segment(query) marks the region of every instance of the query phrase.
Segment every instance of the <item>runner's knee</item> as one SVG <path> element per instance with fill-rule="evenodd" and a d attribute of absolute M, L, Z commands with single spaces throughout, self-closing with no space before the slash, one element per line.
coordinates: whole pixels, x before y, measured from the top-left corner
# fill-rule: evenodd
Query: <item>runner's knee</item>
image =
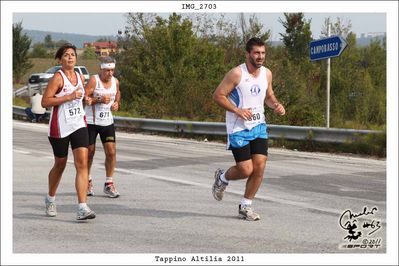
<path fill-rule="evenodd" d="M 115 158 L 116 156 L 116 149 L 114 148 L 109 148 L 105 150 L 106 157 L 109 158 Z"/>
<path fill-rule="evenodd" d="M 61 172 L 63 172 L 66 166 L 67 161 L 67 157 L 63 157 L 63 158 L 56 157 L 54 163 L 54 167 L 53 165 L 54 170 Z"/>
<path fill-rule="evenodd" d="M 75 166 L 77 170 L 87 169 L 87 158 L 81 157 L 77 158 L 75 158 Z"/>
<path fill-rule="evenodd" d="M 251 176 L 253 172 L 253 168 L 252 164 L 244 164 L 246 165 L 242 165 L 238 167 L 240 173 L 242 177 L 247 177 Z"/>

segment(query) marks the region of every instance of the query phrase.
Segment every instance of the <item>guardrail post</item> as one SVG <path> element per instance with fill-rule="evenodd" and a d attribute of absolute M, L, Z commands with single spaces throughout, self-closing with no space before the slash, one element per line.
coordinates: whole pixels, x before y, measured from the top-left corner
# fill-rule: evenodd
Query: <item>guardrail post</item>
<path fill-rule="evenodd" d="M 28 95 L 30 98 L 31 94 L 31 89 L 32 91 L 31 85 L 32 84 L 28 83 Z"/>

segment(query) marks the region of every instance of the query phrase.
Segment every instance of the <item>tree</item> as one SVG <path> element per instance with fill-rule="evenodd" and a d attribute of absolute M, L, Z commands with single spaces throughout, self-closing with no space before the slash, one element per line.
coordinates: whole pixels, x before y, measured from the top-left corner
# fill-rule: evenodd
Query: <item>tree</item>
<path fill-rule="evenodd" d="M 20 83 L 22 77 L 29 69 L 33 67 L 33 64 L 29 61 L 28 56 L 28 51 L 30 47 L 31 40 L 26 34 L 22 34 L 22 22 L 13 24 L 13 74 L 14 82 Z"/>
<path fill-rule="evenodd" d="M 345 51 L 338 57 L 332 59 L 331 78 L 331 103 L 332 123 L 337 127 L 366 128 L 372 128 L 378 125 L 385 125 L 386 121 L 386 50 L 384 45 L 378 41 L 370 43 L 367 47 L 362 47 L 356 46 L 356 37 L 354 33 L 349 33 L 346 38 L 348 45 Z"/>
<path fill-rule="evenodd" d="M 240 13 L 239 18 L 239 22 L 242 33 L 242 43 L 245 45 L 248 40 L 253 37 L 257 37 L 261 39 L 265 42 L 267 42 L 270 37 L 271 33 L 271 30 L 263 31 L 263 26 L 259 21 L 259 20 L 255 14 L 252 14 L 249 18 L 248 22 L 250 26 L 247 26 L 247 23 L 245 18 L 244 13 Z"/>
<path fill-rule="evenodd" d="M 327 37 L 328 35 L 328 24 L 331 24 L 330 31 L 330 35 L 336 35 L 341 36 L 346 39 L 351 32 L 351 29 L 352 25 L 350 20 L 346 20 L 346 21 L 342 18 L 337 17 L 336 21 L 334 22 L 333 23 L 329 16 L 328 18 L 325 19 L 321 34 L 322 37 Z"/>
<path fill-rule="evenodd" d="M 95 51 L 95 48 L 90 46 L 87 46 L 84 50 L 83 55 L 83 59 L 96 59 L 97 57 L 97 55 Z"/>
<path fill-rule="evenodd" d="M 46 47 L 45 44 L 41 43 L 35 43 L 37 44 L 33 45 L 33 48 L 29 55 L 32 58 L 46 58 L 50 57 Z"/>
<path fill-rule="evenodd" d="M 48 49 L 51 49 L 55 47 L 55 43 L 54 43 L 50 34 L 47 34 L 44 39 L 44 47 Z"/>
<path fill-rule="evenodd" d="M 288 55 L 291 59 L 298 60 L 302 60 L 308 56 L 309 44 L 312 39 L 312 34 L 310 30 L 310 21 L 304 20 L 304 13 L 284 13 L 285 21 L 279 18 L 279 22 L 285 27 L 286 33 L 284 34 L 280 33 L 283 42 L 287 50 Z"/>
<path fill-rule="evenodd" d="M 110 37 L 101 37 L 94 42 L 111 42 L 112 41 Z"/>
<path fill-rule="evenodd" d="M 62 39 L 56 42 L 54 43 L 56 44 L 54 44 L 56 48 L 60 47 L 66 43 L 71 43 L 69 41 Z"/>
<path fill-rule="evenodd" d="M 200 39 L 214 45 L 221 47 L 224 51 L 224 63 L 227 68 L 231 68 L 241 63 L 243 59 L 243 51 L 245 48 L 245 44 L 243 44 L 243 38 L 240 34 L 238 27 L 238 23 L 228 18 L 223 14 L 214 15 L 209 13 L 205 14 L 194 13 L 187 17 L 192 21 L 194 35 Z"/>
<path fill-rule="evenodd" d="M 210 121 L 223 121 L 226 113 L 212 101 L 212 93 L 228 70 L 244 61 L 244 37 L 266 32 L 253 15 L 250 22 L 243 17 L 241 27 L 238 21 L 233 23 L 222 16 L 218 18 L 210 16 L 172 14 L 167 19 L 147 13 L 129 13 L 126 29 L 118 31 L 118 46 L 124 48 L 116 55 L 118 76 L 122 84 L 123 110 L 135 116 L 152 118 L 201 120 Z M 332 32 L 348 32 L 347 39 L 348 46 L 342 55 L 331 60 L 331 126 L 347 128 L 377 129 L 386 123 L 386 41 L 375 41 L 367 47 L 360 48 L 356 46 L 356 36 L 340 24 L 335 23 Z M 288 111 L 285 117 L 276 117 L 270 109 L 265 110 L 268 123 L 274 123 L 301 126 L 325 126 L 326 78 L 326 61 L 309 62 L 307 46 L 311 39 L 310 22 L 304 21 L 302 13 L 286 14 L 288 28 L 286 32 L 286 46 L 268 46 L 265 66 L 273 70 L 273 89 L 279 100 L 283 102 Z"/>
<path fill-rule="evenodd" d="M 212 44 L 206 39 L 200 38 L 194 34 L 192 21 L 174 13 L 167 20 L 157 16 L 152 20 L 142 14 L 131 14 L 130 32 L 125 33 L 124 46 L 126 50 L 119 54 L 117 58 L 120 75 L 120 81 L 124 85 L 121 89 L 128 107 L 136 114 L 146 117 L 164 118 L 179 117 L 186 117 L 192 119 L 204 119 L 213 116 L 220 109 L 210 99 L 213 91 L 216 87 L 225 71 L 224 66 L 224 52 L 222 48 Z"/>
<path fill-rule="evenodd" d="M 307 126 L 322 126 L 323 122 L 323 106 L 319 96 L 320 73 L 319 66 L 310 62 L 308 58 L 309 52 L 309 44 L 312 39 L 312 34 L 310 30 L 310 21 L 304 20 L 304 13 L 284 13 L 285 21 L 278 19 L 285 29 L 285 33 L 280 33 L 285 47 L 277 55 L 273 55 L 274 60 L 273 65 L 273 69 L 275 76 L 274 81 L 276 92 L 282 93 L 281 101 L 285 103 L 287 110 L 290 110 L 289 114 L 281 120 L 286 120 L 290 125 Z"/>

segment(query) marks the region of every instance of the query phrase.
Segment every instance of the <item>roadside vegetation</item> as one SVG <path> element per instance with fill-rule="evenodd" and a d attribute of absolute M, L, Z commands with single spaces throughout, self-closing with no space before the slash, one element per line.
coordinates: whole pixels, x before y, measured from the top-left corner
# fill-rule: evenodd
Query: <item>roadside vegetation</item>
<path fill-rule="evenodd" d="M 225 112 L 212 101 L 212 93 L 228 70 L 244 61 L 245 42 L 251 37 L 255 36 L 264 40 L 268 45 L 265 66 L 273 71 L 273 88 L 277 96 L 286 107 L 287 115 L 283 117 L 277 117 L 270 110 L 266 110 L 266 117 L 269 124 L 300 126 L 324 127 L 326 123 L 325 119 L 326 99 L 326 60 L 309 62 L 309 44 L 313 39 L 309 21 L 305 20 L 303 13 L 286 13 L 280 21 L 286 30 L 280 33 L 283 46 L 270 46 L 270 32 L 265 25 L 261 24 L 255 15 L 248 17 L 241 16 L 237 24 L 223 17 L 199 14 L 172 14 L 167 18 L 160 17 L 155 14 L 129 13 L 127 17 L 126 30 L 118 34 L 118 45 L 120 52 L 115 55 L 117 62 L 116 74 L 121 83 L 122 103 L 119 114 L 133 117 L 223 122 L 225 118 Z M 339 17 L 334 21 L 327 17 L 322 35 L 327 36 L 326 30 L 328 21 L 332 24 L 332 35 L 339 35 L 346 39 L 348 46 L 340 56 L 331 59 L 330 127 L 337 128 L 369 129 L 386 131 L 386 40 L 375 40 L 365 47 L 356 45 L 356 36 L 351 30 L 350 21 L 345 23 Z M 15 82 L 25 85 L 30 73 L 42 72 L 56 63 L 49 55 L 53 55 L 56 47 L 50 37 L 43 41 L 45 53 L 36 47 L 25 59 L 33 64 Z M 385 135 L 381 138 L 366 139 L 349 149 L 353 152 L 384 156 L 386 147 Z M 273 144 L 288 147 L 294 145 L 297 149 L 312 150 L 324 149 L 331 151 L 335 148 L 347 151 L 347 147 L 320 145 L 311 142 L 301 145 L 275 141 Z M 97 73 L 97 59 L 93 58 L 92 51 L 86 50 L 78 60 L 78 64 L 86 66 L 91 74 Z M 33 57 L 40 54 L 41 58 Z"/>

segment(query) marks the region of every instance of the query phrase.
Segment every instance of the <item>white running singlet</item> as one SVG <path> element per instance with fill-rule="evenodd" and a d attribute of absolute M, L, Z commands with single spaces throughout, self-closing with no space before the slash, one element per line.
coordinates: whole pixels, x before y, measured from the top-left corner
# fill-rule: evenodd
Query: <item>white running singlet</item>
<path fill-rule="evenodd" d="M 241 73 L 241 78 L 239 83 L 232 91 L 227 98 L 237 107 L 240 108 L 251 108 L 252 114 L 251 120 L 245 120 L 241 118 L 234 113 L 226 110 L 226 122 L 227 134 L 230 134 L 244 130 L 249 130 L 256 126 L 265 122 L 264 107 L 264 103 L 268 86 L 268 83 L 266 75 L 266 68 L 262 66 L 259 74 L 256 78 L 249 74 L 248 70 L 245 63 L 240 65 Z"/>
<path fill-rule="evenodd" d="M 62 97 L 70 94 L 74 91 L 79 88 L 82 90 L 82 98 L 73 100 L 65 102 L 58 106 L 53 106 L 52 108 L 49 125 L 49 132 L 47 136 L 57 138 L 63 138 L 69 135 L 78 129 L 82 128 L 87 126 L 85 119 L 85 114 L 82 102 L 85 93 L 83 83 L 79 74 L 75 71 L 77 81 L 77 85 L 73 85 L 65 75 L 61 69 L 55 73 L 60 73 L 63 79 L 63 85 L 62 89 L 55 94 L 55 97 Z"/>
<path fill-rule="evenodd" d="M 111 79 L 111 84 L 110 88 L 104 88 L 103 84 L 100 79 L 99 75 L 95 75 L 96 82 L 96 86 L 93 92 L 93 97 L 101 96 L 106 94 L 110 95 L 110 101 L 108 104 L 100 103 L 89 106 L 85 106 L 85 109 L 87 121 L 88 124 L 104 126 L 110 125 L 114 123 L 111 107 L 115 100 L 117 91 L 116 80 L 113 76 Z"/>

